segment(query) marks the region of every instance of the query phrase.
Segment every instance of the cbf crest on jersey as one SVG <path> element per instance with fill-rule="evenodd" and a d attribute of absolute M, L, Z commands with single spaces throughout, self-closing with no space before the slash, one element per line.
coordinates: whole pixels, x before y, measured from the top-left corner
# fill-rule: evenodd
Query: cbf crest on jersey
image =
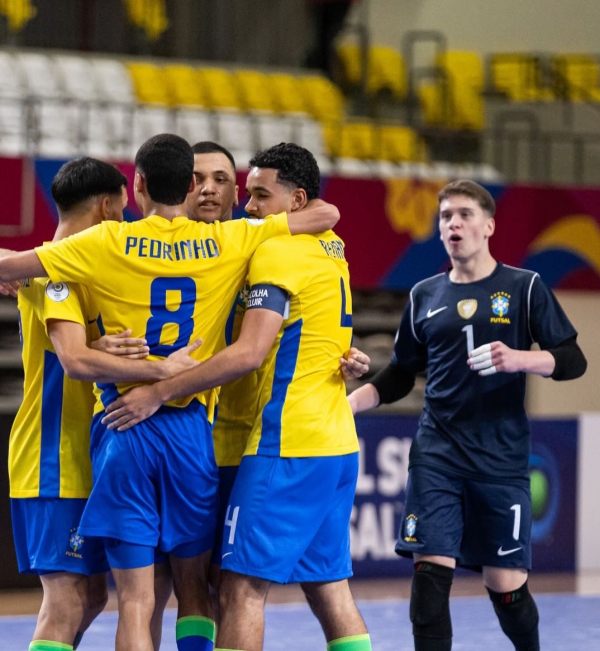
<path fill-rule="evenodd" d="M 458 302 L 457 307 L 458 312 L 461 317 L 466 320 L 470 319 L 475 313 L 477 309 L 478 303 L 476 299 L 465 299 Z"/>
<path fill-rule="evenodd" d="M 404 541 L 409 542 L 416 542 L 417 540 L 415 537 L 416 527 L 418 519 L 414 514 L 411 514 L 406 517 L 405 528 L 405 534 Z"/>
<path fill-rule="evenodd" d="M 505 292 L 496 292 L 490 297 L 492 302 L 491 306 L 493 313 L 497 316 L 489 318 L 491 323 L 499 323 L 510 324 L 510 319 L 506 316 L 508 313 L 510 305 L 510 295 Z"/>

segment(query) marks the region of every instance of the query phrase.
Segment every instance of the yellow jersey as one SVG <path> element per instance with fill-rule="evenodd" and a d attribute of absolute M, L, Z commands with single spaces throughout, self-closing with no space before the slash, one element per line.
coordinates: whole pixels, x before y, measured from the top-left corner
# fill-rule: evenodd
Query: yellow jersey
<path fill-rule="evenodd" d="M 18 293 L 18 302 L 24 371 L 24 396 L 11 430 L 9 446 L 10 497 L 15 498 L 48 497 L 53 498 L 85 498 L 89 496 L 92 480 L 89 446 L 94 397 L 91 383 L 71 379 L 65 374 L 47 333 L 47 320 L 54 319 L 79 323 L 86 329 L 88 342 L 99 337 L 96 321 L 97 312 L 86 289 L 74 284 L 59 283 L 53 284 L 46 279 L 33 279 L 24 281 Z"/>
<path fill-rule="evenodd" d="M 235 466 L 239 465 L 255 421 L 257 409 L 257 372 L 252 372 L 238 379 L 222 386 L 220 391 L 217 416 L 213 429 L 213 436 L 217 466 Z M 230 345 L 237 340 L 245 312 L 249 287 L 247 283 L 239 292 L 227 321 L 225 332 L 226 345 Z"/>
<path fill-rule="evenodd" d="M 241 220 L 208 224 L 192 221 L 183 216 L 168 220 L 156 215 L 132 223 L 108 221 L 36 251 L 50 278 L 85 285 L 98 306 L 104 333 L 111 335 L 131 327 L 133 337 L 145 337 L 150 350 L 149 359 L 161 359 L 198 338 L 203 338 L 203 343 L 193 356 L 202 362 L 224 346 L 223 334 L 230 307 L 247 273 L 248 262 L 258 246 L 267 239 L 289 233 L 286 213 L 267 220 Z M 132 383 L 104 384 L 97 383 L 95 387 L 97 398 L 95 413 L 100 412 L 118 396 L 136 385 Z M 169 405 L 183 408 L 195 398 L 206 405 L 208 418 L 212 422 L 219 389 L 212 389 L 196 395 L 171 401 Z"/>
<path fill-rule="evenodd" d="M 352 310 L 348 268 L 344 255 L 344 244 L 332 230 L 318 235 L 306 235 L 276 238 L 260 246 L 251 262 L 249 276 L 251 286 L 273 284 L 289 294 L 289 308 L 273 346 L 258 373 L 258 413 L 245 454 L 290 457 L 334 456 L 352 453 L 359 449 L 354 420 L 346 395 L 346 388 L 341 372 L 339 360 L 351 345 L 352 329 Z"/>

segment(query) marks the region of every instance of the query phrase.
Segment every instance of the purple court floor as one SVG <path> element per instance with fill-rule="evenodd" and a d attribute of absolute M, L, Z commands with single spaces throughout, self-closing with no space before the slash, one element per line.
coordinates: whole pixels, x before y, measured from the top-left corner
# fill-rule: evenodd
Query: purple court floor
<path fill-rule="evenodd" d="M 543 651 L 600 650 L 600 596 L 585 596 L 569 594 L 544 594 L 536 596 L 541 618 L 541 638 Z M 488 599 L 484 597 L 459 597 L 452 600 L 452 611 L 454 630 L 453 651 L 511 651 L 512 646 L 500 631 Z M 267 606 L 266 632 L 264 651 L 301 651 L 325 649 L 325 643 L 319 627 L 306 605 L 294 603 Z M 361 612 L 371 633 L 374 651 L 408 651 L 413 648 L 408 615 L 408 601 L 404 600 L 358 601 Z M 0 651 L 25 651 L 28 647 L 35 621 L 33 616 L 0 617 Z M 117 613 L 109 612 L 101 615 L 91 627 L 79 647 L 80 651 L 108 651 L 113 648 Z M 169 609 L 165 615 L 165 624 L 162 651 L 176 651 L 174 636 L 175 611 Z"/>

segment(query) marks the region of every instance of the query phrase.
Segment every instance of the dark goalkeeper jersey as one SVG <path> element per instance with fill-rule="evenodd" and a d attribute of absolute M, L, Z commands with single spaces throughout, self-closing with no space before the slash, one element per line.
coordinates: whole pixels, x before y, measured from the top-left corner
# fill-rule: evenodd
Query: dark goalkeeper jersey
<path fill-rule="evenodd" d="M 392 363 L 413 373 L 427 370 L 425 405 L 410 455 L 410 465 L 428 465 L 459 475 L 493 481 L 527 481 L 530 449 L 529 427 L 524 407 L 526 373 L 499 373 L 483 378 L 469 368 L 467 361 L 468 351 L 487 343 L 501 341 L 513 349 L 528 350 L 535 341 L 544 349 L 552 348 L 577 334 L 554 296 L 536 273 L 498 263 L 494 273 L 480 281 L 464 284 L 452 283 L 447 272 L 427 279 L 413 287 L 396 339 Z"/>

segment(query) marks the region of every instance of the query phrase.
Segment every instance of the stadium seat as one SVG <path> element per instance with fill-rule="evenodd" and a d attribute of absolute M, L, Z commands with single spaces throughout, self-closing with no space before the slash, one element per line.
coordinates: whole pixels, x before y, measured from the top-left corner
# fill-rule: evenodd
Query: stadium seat
<path fill-rule="evenodd" d="M 260 149 L 264 149 L 282 142 L 291 142 L 295 141 L 296 121 L 292 118 L 279 116 L 268 114 L 259 114 L 254 116 L 257 136 L 257 144 Z"/>
<path fill-rule="evenodd" d="M 90 59 L 80 56 L 57 55 L 53 57 L 55 63 L 62 82 L 64 93 L 68 98 L 85 102 L 96 101 L 100 100 L 95 82 L 94 73 Z"/>
<path fill-rule="evenodd" d="M 132 79 L 126 67 L 119 60 L 99 58 L 91 61 L 97 88 L 100 95 L 104 101 L 119 104 L 135 104 L 136 98 Z"/>
<path fill-rule="evenodd" d="M 273 98 L 274 109 L 278 112 L 283 113 L 293 113 L 308 114 L 308 109 L 307 102 L 304 95 L 304 91 L 301 78 L 286 74 L 275 73 L 268 75 L 269 84 Z"/>
<path fill-rule="evenodd" d="M 213 125 L 213 118 L 209 112 L 200 110 L 193 110 L 185 108 L 180 108 L 175 114 L 174 133 L 181 136 L 191 144 L 204 140 L 212 140 L 214 128 Z"/>
<path fill-rule="evenodd" d="M 342 93 L 339 88 L 330 81 L 324 77 L 316 75 L 308 75 L 300 78 L 302 90 L 306 100 L 307 107 L 311 115 L 322 122 L 335 121 L 341 121 L 344 111 L 344 98 Z"/>
<path fill-rule="evenodd" d="M 60 81 L 58 70 L 52 58 L 43 54 L 19 52 L 15 56 L 16 63 L 20 70 L 25 87 L 29 96 L 36 98 L 45 98 L 59 99 L 65 96 Z"/>
<path fill-rule="evenodd" d="M 539 58 L 531 54 L 504 53 L 492 55 L 490 61 L 492 87 L 495 91 L 505 94 L 511 101 L 518 102 L 552 101 L 554 97 L 551 89 L 541 86 L 541 70 Z"/>
<path fill-rule="evenodd" d="M 474 52 L 447 51 L 436 57 L 436 67 L 441 73 L 434 83 L 423 83 L 419 88 L 419 96 L 423 112 L 424 121 L 429 125 L 457 129 L 481 130 L 484 126 L 484 110 L 482 93 L 484 88 L 483 64 L 478 54 Z"/>
<path fill-rule="evenodd" d="M 217 142 L 231 151 L 238 165 L 242 169 L 246 169 L 248 161 L 254 154 L 259 147 L 255 140 L 255 131 L 252 116 L 238 112 L 230 112 L 222 111 L 215 114 L 215 133 L 214 137 Z"/>
<path fill-rule="evenodd" d="M 173 103 L 169 93 L 169 88 L 164 69 L 149 63 L 136 62 L 127 64 L 127 68 L 131 76 L 137 100 L 143 104 L 150 104 L 158 106 L 167 106 Z"/>
<path fill-rule="evenodd" d="M 328 124 L 325 128 L 325 137 L 329 149 L 329 153 L 336 158 L 342 158 L 364 160 L 371 160 L 376 157 L 377 143 L 377 131 L 373 124 L 365 122 L 348 123 Z"/>
<path fill-rule="evenodd" d="M 378 147 L 377 153 L 380 160 L 388 161 L 393 163 L 408 162 L 419 162 L 427 159 L 425 144 L 420 139 L 415 131 L 407 127 L 397 126 L 382 126 L 379 131 Z"/>
<path fill-rule="evenodd" d="M 367 82 L 367 94 L 374 95 L 386 90 L 398 99 L 406 98 L 407 88 L 407 77 L 403 59 L 399 52 L 392 48 L 381 46 L 370 46 L 368 53 Z M 362 54 L 359 45 L 344 43 L 337 48 L 338 56 L 342 65 L 344 76 L 350 86 L 357 87 L 362 83 Z"/>
<path fill-rule="evenodd" d="M 207 107 L 213 109 L 228 109 L 243 110 L 243 105 L 233 76 L 228 70 L 219 68 L 202 68 L 198 70 L 199 79 L 202 85 Z"/>
<path fill-rule="evenodd" d="M 589 55 L 555 55 L 552 60 L 552 68 L 554 76 L 554 85 L 558 96 L 575 102 L 588 101 L 600 102 L 599 71 L 599 63 L 596 57 Z"/>
<path fill-rule="evenodd" d="M 164 68 L 165 79 L 168 86 L 168 91 L 174 105 L 178 106 L 195 107 L 206 107 L 207 103 L 202 83 L 200 78 L 196 69 L 190 66 L 178 65 L 169 65 Z"/>
<path fill-rule="evenodd" d="M 164 108 L 149 106 L 142 106 L 135 110 L 133 121 L 133 133 L 131 143 L 130 158 L 134 158 L 138 148 L 149 138 L 157 134 L 172 132 L 174 128 L 172 112 Z"/>
<path fill-rule="evenodd" d="M 243 109 L 247 111 L 266 111 L 271 112 L 275 110 L 275 106 L 272 95 L 268 76 L 260 72 L 252 70 L 238 70 L 233 75 L 238 87 L 239 94 L 241 98 Z"/>

